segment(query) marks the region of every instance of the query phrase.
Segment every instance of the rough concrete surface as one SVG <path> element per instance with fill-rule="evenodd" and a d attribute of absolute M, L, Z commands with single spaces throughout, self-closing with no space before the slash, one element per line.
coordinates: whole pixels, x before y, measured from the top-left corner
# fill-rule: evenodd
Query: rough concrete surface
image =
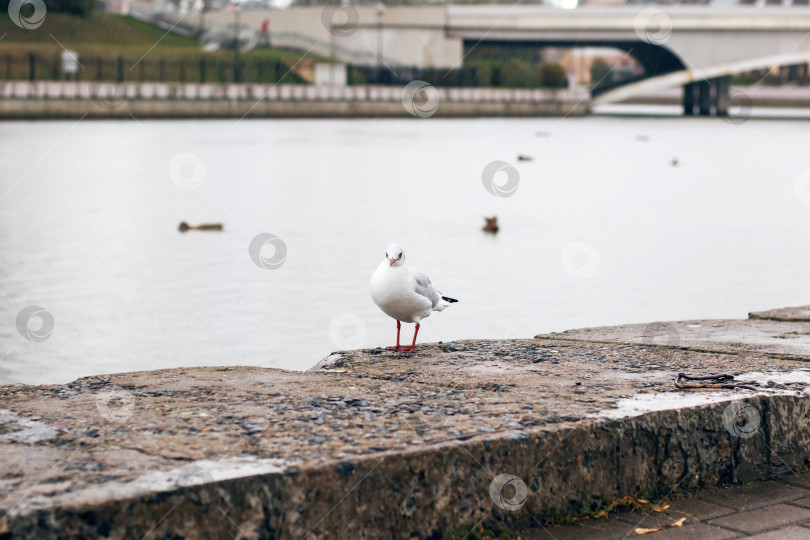
<path fill-rule="evenodd" d="M 656 342 L 635 343 L 620 339 L 630 327 L 603 329 L 589 341 L 589 330 L 523 340 L 478 340 L 422 345 L 411 355 L 379 350 L 336 352 L 306 374 L 251 367 L 187 368 L 83 378 L 64 386 L 0 386 L 0 538 L 428 538 L 463 537 L 470 527 L 514 532 L 523 538 L 542 533 L 544 524 L 590 505 L 628 495 L 659 497 L 722 484 L 772 479 L 805 467 L 810 461 L 810 413 L 808 350 L 766 337 L 804 329 L 795 324 L 770 321 L 690 321 L 743 337 L 728 341 L 692 339 L 705 344 L 690 350 Z M 677 389 L 674 384 L 678 372 L 696 376 L 727 373 L 754 389 Z M 518 501 L 520 484 L 525 485 L 525 501 Z M 505 473 L 517 478 L 504 488 Z"/>
<path fill-rule="evenodd" d="M 794 307 L 782 308 L 760 312 L 753 312 L 749 314 L 749 318 L 754 319 L 763 319 L 787 322 L 810 322 L 810 306 L 800 306 Z"/>
<path fill-rule="evenodd" d="M 810 360 L 810 318 L 802 320 L 796 311 L 790 310 L 775 310 L 767 317 L 752 313 L 748 320 L 700 320 L 623 325 L 611 327 L 600 327 L 571 330 L 549 335 L 536 337 L 593 342 L 650 345 L 680 349 L 748 355 L 755 352 L 787 359 Z M 784 322 L 776 317 L 783 317 Z"/>

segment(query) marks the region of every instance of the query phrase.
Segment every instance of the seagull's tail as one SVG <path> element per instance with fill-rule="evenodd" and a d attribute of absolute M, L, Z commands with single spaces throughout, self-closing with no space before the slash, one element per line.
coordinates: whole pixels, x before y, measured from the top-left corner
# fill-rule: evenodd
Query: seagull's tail
<path fill-rule="evenodd" d="M 433 308 L 434 311 L 442 311 L 453 303 L 459 302 L 456 299 L 440 295 L 442 292 L 436 291 L 440 297 L 438 302 Z"/>
<path fill-rule="evenodd" d="M 440 300 L 437 304 L 433 309 L 436 311 L 441 311 L 453 303 L 458 302 L 458 300 L 444 296 L 441 296 Z"/>

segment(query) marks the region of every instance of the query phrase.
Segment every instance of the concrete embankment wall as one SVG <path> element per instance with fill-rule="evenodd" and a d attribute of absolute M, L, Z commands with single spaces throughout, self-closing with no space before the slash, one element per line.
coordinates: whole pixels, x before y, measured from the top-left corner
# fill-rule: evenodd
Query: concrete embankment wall
<path fill-rule="evenodd" d="M 189 469 L 199 476 L 203 485 L 184 482 L 189 473 L 178 469 L 132 486 L 100 487 L 66 497 L 58 504 L 23 504 L 23 511 L 12 511 L 5 529 L 0 525 L 0 538 L 45 538 L 58 530 L 70 537 L 93 537 L 102 529 L 114 531 L 113 537 L 139 537 L 154 524 L 155 537 L 229 538 L 237 525 L 244 538 L 409 538 L 442 538 L 454 529 L 486 520 L 507 530 L 578 510 L 583 502 L 610 501 L 621 495 L 639 494 L 657 499 L 703 486 L 772 478 L 791 473 L 791 466 L 810 460 L 807 443 L 808 399 L 788 396 L 750 398 L 746 404 L 768 413 L 754 441 L 730 437 L 722 419 L 728 403 L 650 413 L 639 417 L 603 422 L 564 423 L 562 428 L 502 432 L 467 441 L 451 440 L 433 446 L 385 452 L 320 465 L 278 462 L 276 470 L 258 461 L 242 464 L 255 473 L 214 481 L 217 471 L 208 474 L 206 461 Z M 490 498 L 491 482 L 505 471 L 515 471 L 528 487 L 525 509 L 516 513 L 497 507 Z"/>
<path fill-rule="evenodd" d="M 435 88 L 426 84 L 421 91 L 411 88 L 376 86 L 323 87 L 299 85 L 162 83 L 136 83 L 45 81 L 39 82 L 13 81 L 0 84 L 0 119 L 139 118 L 210 118 L 273 117 L 285 118 L 374 117 L 473 117 L 582 115 L 587 112 L 590 102 L 587 92 L 580 90 L 544 90 L 465 88 Z"/>
<path fill-rule="evenodd" d="M 792 86 L 771 87 L 763 86 L 736 86 L 731 88 L 730 94 L 732 107 L 736 108 L 745 107 L 766 107 L 805 108 L 810 107 L 810 87 Z M 681 105 L 683 89 L 675 88 L 639 95 L 629 99 L 624 103 L 660 105 Z"/>
<path fill-rule="evenodd" d="M 332 353 L 307 374 L 254 367 L 187 368 L 89 377 L 61 386 L 0 385 L 0 540 L 54 537 L 161 538 L 297 538 L 401 538 L 440 539 L 482 523 L 493 530 L 517 531 L 628 495 L 647 497 L 656 505 L 679 492 L 725 484 L 769 479 L 804 470 L 810 463 L 810 307 L 757 314 L 746 321 L 690 321 L 585 329 L 521 340 L 474 340 L 419 345 L 412 355 L 377 349 Z M 722 386 L 697 378 L 685 387 L 675 383 L 681 373 L 696 377 L 724 374 Z M 504 491 L 504 478 L 522 489 L 520 501 Z M 703 538 L 694 529 L 681 537 Z"/>

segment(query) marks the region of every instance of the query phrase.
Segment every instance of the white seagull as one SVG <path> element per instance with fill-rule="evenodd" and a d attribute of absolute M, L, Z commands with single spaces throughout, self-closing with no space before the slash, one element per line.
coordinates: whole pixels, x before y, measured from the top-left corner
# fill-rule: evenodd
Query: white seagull
<path fill-rule="evenodd" d="M 432 311 L 441 311 L 458 300 L 444 296 L 433 286 L 428 276 L 421 272 L 406 265 L 403 247 L 398 244 L 390 244 L 386 249 L 385 257 L 371 277 L 370 288 L 371 297 L 377 306 L 385 313 L 397 321 L 397 341 L 395 346 L 387 349 L 404 352 L 410 352 L 414 350 L 421 320 L 429 316 Z M 400 343 L 401 322 L 416 323 L 412 346 L 403 348 Z"/>

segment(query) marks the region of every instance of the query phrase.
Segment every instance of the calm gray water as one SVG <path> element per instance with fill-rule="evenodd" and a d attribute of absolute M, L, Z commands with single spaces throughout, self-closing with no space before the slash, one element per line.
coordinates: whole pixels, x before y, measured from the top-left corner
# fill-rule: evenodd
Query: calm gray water
<path fill-rule="evenodd" d="M 520 337 L 567 328 L 672 319 L 744 317 L 748 311 L 810 302 L 807 273 L 810 266 L 810 159 L 807 122 L 763 119 L 735 125 L 716 119 L 591 117 L 579 119 L 505 120 L 256 121 L 48 122 L 0 124 L 2 171 L 0 182 L 0 382 L 56 383 L 92 374 L 182 366 L 243 364 L 304 370 L 335 349 L 392 345 L 396 326 L 369 300 L 368 280 L 390 241 L 403 243 L 410 263 L 428 273 L 443 292 L 461 301 L 424 321 L 419 341 Z M 518 191 L 509 198 L 496 198 L 482 187 L 482 169 L 495 159 L 512 163 L 521 175 Z M 286 262 L 276 270 L 260 269 L 247 254 L 251 239 L 264 231 L 281 237 L 288 248 Z M 23 339 L 14 320 L 27 305 L 39 305 L 54 316 L 51 338 L 37 343 Z M 181 221 L 225 223 L 225 232 L 177 232 Z M 482 233 L 483 216 L 495 214 L 502 232 L 495 238 Z M 174 170 L 186 153 L 200 158 Z M 518 152 L 535 157 L 533 162 L 517 162 Z M 28 327 L 36 333 L 39 318 Z"/>

